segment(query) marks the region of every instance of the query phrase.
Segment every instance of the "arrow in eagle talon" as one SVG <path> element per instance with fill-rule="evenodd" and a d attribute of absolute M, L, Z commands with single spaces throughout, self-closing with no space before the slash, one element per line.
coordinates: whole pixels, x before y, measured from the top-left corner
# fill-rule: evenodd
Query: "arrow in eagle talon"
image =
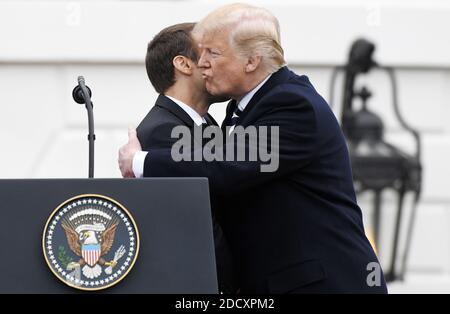
<path fill-rule="evenodd" d="M 110 262 L 108 263 L 110 266 L 105 269 L 105 273 L 109 275 L 112 273 L 113 268 L 117 265 L 117 261 L 124 255 L 126 251 L 124 245 L 121 245 L 116 251 L 114 255 L 114 259 Z"/>

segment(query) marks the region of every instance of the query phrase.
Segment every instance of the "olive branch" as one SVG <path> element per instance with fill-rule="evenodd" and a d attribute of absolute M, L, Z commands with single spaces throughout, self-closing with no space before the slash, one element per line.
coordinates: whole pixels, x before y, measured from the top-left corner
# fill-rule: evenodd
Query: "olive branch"
<path fill-rule="evenodd" d="M 73 258 L 69 256 L 68 257 L 65 249 L 64 246 L 59 246 L 58 251 L 58 259 L 65 270 L 67 267 L 67 265 L 73 261 Z"/>

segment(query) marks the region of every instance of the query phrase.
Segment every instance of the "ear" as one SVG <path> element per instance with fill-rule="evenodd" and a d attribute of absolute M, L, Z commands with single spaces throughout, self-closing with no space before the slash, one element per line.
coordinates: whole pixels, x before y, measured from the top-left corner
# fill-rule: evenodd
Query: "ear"
<path fill-rule="evenodd" d="M 176 55 L 172 61 L 175 68 L 177 70 L 181 72 L 186 75 L 191 75 L 193 71 L 193 65 L 192 61 L 188 58 L 184 56 L 180 55 L 177 56 Z"/>
<path fill-rule="evenodd" d="M 247 62 L 244 69 L 246 73 L 254 72 L 258 67 L 260 64 L 262 60 L 262 57 L 260 56 L 252 56 L 247 59 Z"/>

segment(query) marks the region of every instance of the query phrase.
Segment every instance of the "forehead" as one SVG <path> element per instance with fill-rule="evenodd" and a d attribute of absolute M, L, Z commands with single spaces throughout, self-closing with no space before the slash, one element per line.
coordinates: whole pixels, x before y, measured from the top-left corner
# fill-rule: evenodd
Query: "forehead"
<path fill-rule="evenodd" d="M 221 29 L 213 32 L 206 32 L 201 35 L 199 35 L 197 40 L 196 40 L 201 48 L 220 48 L 224 49 L 228 47 L 229 45 L 229 30 L 225 29 Z"/>

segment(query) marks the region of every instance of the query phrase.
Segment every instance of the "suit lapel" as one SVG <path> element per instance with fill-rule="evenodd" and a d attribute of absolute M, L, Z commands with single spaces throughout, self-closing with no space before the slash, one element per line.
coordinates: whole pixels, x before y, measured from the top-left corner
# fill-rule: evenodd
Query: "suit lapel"
<path fill-rule="evenodd" d="M 190 128 L 192 136 L 194 134 L 194 130 L 195 124 L 191 117 L 177 104 L 167 97 L 161 94 L 156 101 L 155 105 L 165 109 L 174 115 L 186 125 Z M 205 117 L 206 122 L 210 126 L 218 126 L 218 124 L 212 116 L 208 113 Z M 203 144 L 202 138 L 198 138 L 193 136 L 196 141 Z M 202 130 L 203 132 L 203 127 Z"/>
<path fill-rule="evenodd" d="M 218 126 L 218 124 L 212 116 L 208 113 L 207 114 L 205 117 L 205 121 L 206 120 L 209 126 Z"/>
<path fill-rule="evenodd" d="M 238 125 L 245 125 L 250 119 L 252 110 L 264 96 L 268 93 L 278 85 L 284 83 L 288 81 L 290 77 L 290 71 L 287 67 L 283 67 L 274 73 L 272 75 L 255 94 L 247 105 L 244 110 L 240 115 Z M 236 100 L 231 100 L 228 105 L 226 117 L 221 127 L 224 128 L 230 120 L 233 112 L 236 105 Z"/>
<path fill-rule="evenodd" d="M 160 107 L 168 111 L 174 115 L 190 129 L 191 134 L 195 141 L 199 142 L 203 147 L 203 142 L 201 137 L 196 136 L 194 129 L 196 127 L 195 123 L 192 119 L 179 105 L 174 102 L 169 98 L 161 94 L 158 98 L 155 105 Z"/>
<path fill-rule="evenodd" d="M 222 130 L 225 130 L 225 127 L 229 125 L 230 125 L 230 121 L 231 119 L 236 106 L 236 102 L 235 100 L 231 100 L 227 105 L 226 111 L 226 115 L 224 120 L 222 123 L 222 127 L 221 125 Z"/>
<path fill-rule="evenodd" d="M 194 124 L 194 122 L 190 116 L 177 104 L 167 97 L 161 94 L 160 94 L 156 101 L 155 105 L 165 109 L 175 116 L 180 120 L 187 126 L 191 128 L 193 128 Z"/>

